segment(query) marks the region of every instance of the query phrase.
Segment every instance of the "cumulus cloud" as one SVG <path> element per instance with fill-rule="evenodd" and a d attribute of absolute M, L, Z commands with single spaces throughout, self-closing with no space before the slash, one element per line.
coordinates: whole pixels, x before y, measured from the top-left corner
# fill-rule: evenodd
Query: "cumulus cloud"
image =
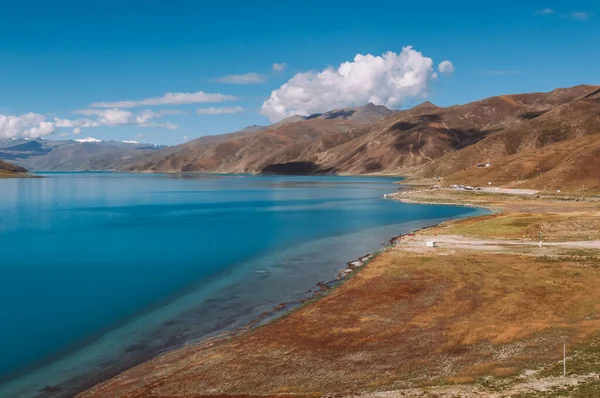
<path fill-rule="evenodd" d="M 220 83 L 237 84 L 255 84 L 264 83 L 266 80 L 266 76 L 262 74 L 251 72 L 252 73 L 240 74 L 236 74 L 220 77 L 213 80 Z"/>
<path fill-rule="evenodd" d="M 200 115 L 215 114 L 232 114 L 239 113 L 245 111 L 245 108 L 238 106 L 234 107 L 218 107 L 200 108 L 196 109 L 196 113 Z"/>
<path fill-rule="evenodd" d="M 274 63 L 272 66 L 272 70 L 275 71 L 282 71 L 286 68 L 287 64 L 283 62 L 281 63 Z"/>
<path fill-rule="evenodd" d="M 92 107 L 97 108 L 129 108 L 147 106 L 172 105 L 199 103 L 224 102 L 237 99 L 237 97 L 218 93 L 206 93 L 199 91 L 200 92 L 188 93 L 167 93 L 160 97 L 149 98 L 140 100 L 131 100 L 111 102 L 99 102 L 91 104 Z"/>
<path fill-rule="evenodd" d="M 407 99 L 427 96 L 430 81 L 436 77 L 433 67 L 433 61 L 408 45 L 398 54 L 391 51 L 379 56 L 357 54 L 352 62 L 343 62 L 338 68 L 329 67 L 319 72 L 311 72 L 299 73 L 272 93 L 262 106 L 261 113 L 275 122 L 295 114 L 308 115 L 333 109 L 363 105 L 369 102 L 393 108 L 399 106 Z"/>
<path fill-rule="evenodd" d="M 7 138 L 37 138 L 51 134 L 55 131 L 55 127 L 53 123 L 46 120 L 44 115 L 33 113 L 29 113 L 17 116 L 5 115 L 0 115 L 0 137 Z"/>
<path fill-rule="evenodd" d="M 453 74 L 455 68 L 452 62 L 446 60 L 441 62 L 438 66 L 438 70 L 441 74 L 445 75 L 449 75 Z"/>
<path fill-rule="evenodd" d="M 81 128 L 77 127 L 73 129 L 72 132 L 74 135 L 78 135 L 81 134 Z"/>

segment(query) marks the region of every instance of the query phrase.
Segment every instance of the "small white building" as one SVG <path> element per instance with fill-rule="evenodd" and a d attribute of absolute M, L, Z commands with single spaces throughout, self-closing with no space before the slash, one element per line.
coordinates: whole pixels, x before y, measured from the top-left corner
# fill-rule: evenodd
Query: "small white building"
<path fill-rule="evenodd" d="M 426 247 L 431 248 L 435 248 L 437 247 L 437 243 L 434 241 L 427 241 L 426 243 Z"/>

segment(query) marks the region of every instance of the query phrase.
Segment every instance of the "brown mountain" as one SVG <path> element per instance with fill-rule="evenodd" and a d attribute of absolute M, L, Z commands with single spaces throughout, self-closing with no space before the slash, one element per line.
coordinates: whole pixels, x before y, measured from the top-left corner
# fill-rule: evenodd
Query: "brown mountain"
<path fill-rule="evenodd" d="M 334 110 L 326 113 L 307 116 L 294 116 L 267 127 L 256 126 L 231 134 L 201 138 L 182 145 L 157 151 L 152 154 L 133 158 L 122 168 L 139 171 L 269 172 L 280 173 L 311 173 L 330 172 L 360 174 L 365 173 L 412 174 L 416 177 L 452 176 L 471 168 L 475 168 L 478 163 L 493 162 L 513 155 L 597 132 L 600 87 L 582 85 L 548 92 L 497 96 L 466 104 L 443 108 L 427 102 L 408 110 L 392 111 L 384 107 L 369 104 L 363 107 Z"/>
<path fill-rule="evenodd" d="M 23 168 L 0 160 L 0 177 L 13 176 L 19 176 L 19 175 L 27 172 L 27 170 Z"/>
<path fill-rule="evenodd" d="M 470 184 L 476 184 L 483 180 L 493 180 L 500 184 L 515 181 L 517 176 L 521 179 L 539 178 L 539 173 L 543 174 L 557 167 L 566 170 L 560 162 L 569 160 L 565 157 L 549 156 L 554 150 L 563 154 L 573 145 L 573 154 L 578 143 L 588 141 L 579 139 L 587 135 L 600 133 L 600 88 L 591 86 L 579 86 L 571 89 L 560 89 L 544 95 L 534 94 L 523 96 L 519 100 L 534 101 L 540 109 L 519 115 L 522 120 L 507 127 L 466 148 L 446 155 L 430 163 L 415 174 L 416 178 L 441 176 L 450 181 L 466 181 Z M 480 168 L 476 164 L 492 163 L 492 168 Z M 536 164 L 543 159 L 547 160 L 547 164 Z M 579 178 L 568 183 L 577 184 Z M 558 175 L 553 178 L 556 183 L 559 179 Z M 553 147 L 552 144 L 564 143 Z M 501 167 L 505 168 L 505 172 L 500 171 Z M 596 177 L 600 180 L 600 172 Z M 532 170 L 528 168 L 535 164 Z M 552 145 L 552 149 L 545 148 Z"/>
<path fill-rule="evenodd" d="M 278 172 L 304 172 L 308 170 L 312 173 L 325 171 L 320 154 L 365 134 L 372 123 L 394 113 L 386 107 L 368 104 L 362 107 L 333 110 L 327 113 L 308 116 L 293 116 L 267 127 L 254 126 L 234 133 L 216 136 L 201 137 L 188 143 L 158 151 L 150 156 L 135 157 L 122 167 L 128 170 L 141 171 L 195 171 L 218 172 L 255 172 L 270 171 L 274 165 Z M 306 164 L 313 164 L 305 169 Z"/>
<path fill-rule="evenodd" d="M 225 139 L 207 143 L 203 138 L 157 152 L 149 158 L 135 159 L 126 168 L 137 171 L 185 171 L 228 172 L 260 172 L 269 165 L 300 161 L 318 163 L 317 154 L 337 145 L 351 140 L 365 133 L 367 129 L 366 125 L 345 120 L 313 119 L 279 125 L 274 128 L 268 128 L 263 131 L 244 133 L 234 133 Z"/>
<path fill-rule="evenodd" d="M 600 159 L 600 132 L 595 134 L 589 134 L 536 148 L 528 149 L 499 159 L 488 168 L 471 167 L 451 175 L 445 179 L 447 183 L 469 184 L 476 186 L 487 186 L 490 181 L 496 186 L 504 186 L 516 188 L 530 188 L 542 190 L 585 191 L 600 191 L 600 170 L 598 166 Z"/>

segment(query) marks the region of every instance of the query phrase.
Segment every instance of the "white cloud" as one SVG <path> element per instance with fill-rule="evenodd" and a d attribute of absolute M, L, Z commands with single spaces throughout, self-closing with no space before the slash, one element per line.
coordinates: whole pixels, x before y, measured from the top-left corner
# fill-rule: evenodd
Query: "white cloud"
<path fill-rule="evenodd" d="M 140 132 L 139 131 L 136 135 L 137 138 L 140 138 L 145 137 L 143 136 L 145 135 Z"/>
<path fill-rule="evenodd" d="M 433 67 L 433 61 L 408 45 L 399 54 L 388 52 L 379 56 L 357 54 L 353 61 L 343 63 L 337 68 L 329 67 L 319 72 L 311 72 L 299 73 L 272 93 L 262 106 L 261 113 L 275 122 L 295 114 L 308 115 L 333 109 L 363 105 L 369 102 L 390 107 L 397 107 L 410 98 L 427 96 L 430 82 L 436 77 Z"/>
<path fill-rule="evenodd" d="M 446 75 L 452 75 L 455 69 L 453 63 L 449 61 L 446 60 L 441 62 L 438 66 L 438 70 L 441 74 Z"/>
<path fill-rule="evenodd" d="M 225 76 L 217 78 L 213 80 L 220 83 L 239 84 L 253 84 L 264 83 L 266 79 L 266 76 L 258 73 L 251 72 L 251 73 L 242 74 L 236 75 L 237 74 Z"/>
<path fill-rule="evenodd" d="M 594 14 L 589 12 L 571 12 L 568 16 L 574 19 L 579 20 L 586 20 L 592 17 L 593 17 Z"/>
<path fill-rule="evenodd" d="M 272 70 L 275 71 L 282 71 L 286 68 L 287 64 L 283 62 L 281 63 L 274 63 L 272 66 Z"/>
<path fill-rule="evenodd" d="M 200 108 L 196 109 L 196 113 L 200 115 L 215 114 L 230 114 L 239 113 L 245 111 L 245 108 L 238 106 L 234 107 L 218 107 Z"/>
<path fill-rule="evenodd" d="M 141 125 L 157 117 L 160 117 L 152 111 L 147 109 L 141 112 L 141 113 L 137 115 L 135 119 L 136 123 Z"/>
<path fill-rule="evenodd" d="M 116 108 L 110 109 L 95 109 L 84 109 L 75 111 L 74 113 L 96 118 L 94 119 L 86 118 L 74 119 L 62 119 L 55 117 L 53 125 L 58 128 L 66 127 L 67 128 L 74 128 L 73 133 L 77 134 L 81 133 L 81 128 L 86 127 L 112 126 L 135 125 L 142 127 L 176 129 L 180 126 L 170 122 L 158 123 L 152 120 L 163 117 L 164 112 L 156 112 L 146 109 L 136 113 L 126 110 Z"/>
<path fill-rule="evenodd" d="M 200 91 L 199 92 L 189 93 L 167 93 L 160 97 L 149 98 L 141 100 L 131 100 L 111 102 L 99 102 L 91 104 L 92 107 L 99 108 L 128 108 L 146 106 L 171 105 L 176 105 L 198 103 L 223 102 L 238 99 L 234 96 L 215 93 L 213 94 Z"/>
<path fill-rule="evenodd" d="M 141 127 L 164 127 L 170 129 L 175 129 L 179 126 L 170 122 L 160 123 L 152 122 L 153 119 L 162 117 L 162 113 L 146 109 L 136 114 L 130 111 L 116 108 L 111 109 L 83 109 L 74 112 L 87 116 L 97 116 L 96 120 L 90 122 L 88 119 L 66 120 L 60 120 L 64 125 L 70 122 L 74 125 L 85 127 L 109 126 L 132 125 L 137 125 Z"/>
<path fill-rule="evenodd" d="M 537 11 L 536 12 L 537 15 L 551 15 L 556 13 L 556 10 L 550 8 L 547 8 Z"/>
<path fill-rule="evenodd" d="M 48 135 L 55 131 L 54 123 L 47 121 L 44 115 L 33 113 L 29 113 L 17 116 L 5 115 L 0 115 L 0 137 L 7 138 L 36 138 Z"/>
<path fill-rule="evenodd" d="M 184 141 L 185 140 L 188 140 L 188 136 L 183 136 Z"/>
<path fill-rule="evenodd" d="M 62 137 L 67 137 L 68 135 L 68 133 L 60 133 L 59 136 Z"/>
<path fill-rule="evenodd" d="M 103 125 L 108 125 L 113 126 L 118 125 L 139 124 L 136 116 L 132 112 L 120 109 L 115 108 L 111 109 L 84 109 L 75 111 L 75 113 L 87 116 L 97 116 L 97 122 Z M 146 121 L 150 118 L 140 116 L 140 120 Z"/>
<path fill-rule="evenodd" d="M 97 127 L 101 125 L 98 121 L 90 119 L 78 119 L 74 120 L 68 119 L 63 119 L 55 117 L 54 122 L 55 127 L 60 128 L 86 127 Z"/>
<path fill-rule="evenodd" d="M 163 128 L 172 129 L 172 130 L 176 129 L 180 126 L 179 125 L 169 122 L 162 123 L 158 123 L 152 122 L 154 123 L 147 123 L 138 125 L 142 127 L 157 128 Z"/>
<path fill-rule="evenodd" d="M 15 116 L 0 114 L 0 138 L 37 138 L 52 134 L 58 128 L 71 128 L 73 134 L 77 135 L 81 133 L 81 128 L 88 128 L 106 126 L 137 125 L 141 127 L 149 127 L 173 129 L 177 129 L 179 125 L 169 122 L 157 123 L 152 120 L 168 115 L 181 113 L 177 110 L 167 110 L 155 112 L 149 109 L 145 109 L 137 113 L 117 108 L 111 109 L 85 109 L 74 112 L 86 116 L 88 118 L 68 119 L 54 117 L 52 121 L 48 121 L 45 115 L 32 113 Z"/>

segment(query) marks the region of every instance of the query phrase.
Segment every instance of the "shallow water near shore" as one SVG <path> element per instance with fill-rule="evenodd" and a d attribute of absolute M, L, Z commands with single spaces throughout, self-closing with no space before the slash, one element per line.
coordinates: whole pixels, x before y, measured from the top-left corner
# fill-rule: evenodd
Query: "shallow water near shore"
<path fill-rule="evenodd" d="M 0 330 L 0 397 L 73 396 L 78 391 L 169 349 L 242 326 L 279 303 L 299 299 L 318 282 L 333 279 L 347 262 L 380 248 L 390 237 L 448 219 L 476 215 L 484 211 L 462 207 L 407 204 L 382 199 L 382 195 L 397 190 L 396 177 L 310 177 L 203 175 L 174 175 L 107 173 L 47 173 L 46 178 L 0 180 L 0 312 L 3 326 Z"/>

